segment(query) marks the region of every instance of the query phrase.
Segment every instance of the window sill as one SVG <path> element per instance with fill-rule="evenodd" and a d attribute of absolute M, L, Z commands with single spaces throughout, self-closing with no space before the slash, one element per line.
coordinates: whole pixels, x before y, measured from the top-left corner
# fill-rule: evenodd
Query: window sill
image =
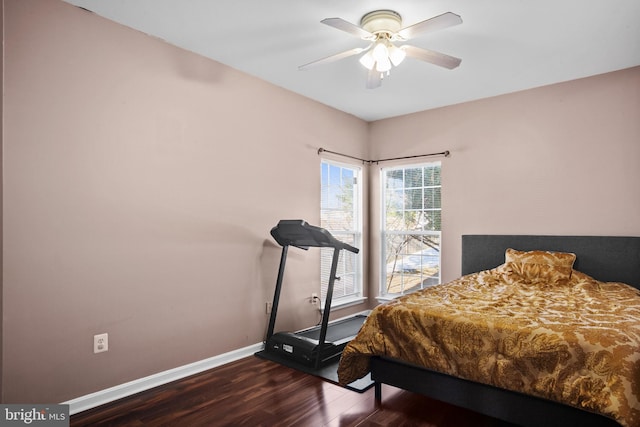
<path fill-rule="evenodd" d="M 377 300 L 379 304 L 383 304 L 392 301 L 398 297 L 399 296 L 379 296 L 375 298 Z"/>
<path fill-rule="evenodd" d="M 361 297 L 355 297 L 351 298 L 347 298 L 337 301 L 333 301 L 331 305 L 331 310 L 337 310 L 342 309 L 361 304 L 367 301 L 367 298 Z M 324 311 L 324 304 L 322 308 Z"/>

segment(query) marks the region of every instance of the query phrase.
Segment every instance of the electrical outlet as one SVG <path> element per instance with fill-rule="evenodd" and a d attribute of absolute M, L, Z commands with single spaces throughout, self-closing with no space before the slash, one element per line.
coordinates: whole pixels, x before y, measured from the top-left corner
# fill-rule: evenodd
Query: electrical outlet
<path fill-rule="evenodd" d="M 310 303 L 314 305 L 318 305 L 319 303 L 319 299 L 318 294 L 314 292 L 313 294 L 312 292 L 310 299 Z"/>
<path fill-rule="evenodd" d="M 93 345 L 94 353 L 99 353 L 108 351 L 108 333 L 104 333 L 102 334 L 94 335 Z"/>
<path fill-rule="evenodd" d="M 266 314 L 270 314 L 272 310 L 272 303 L 270 302 L 266 302 Z"/>

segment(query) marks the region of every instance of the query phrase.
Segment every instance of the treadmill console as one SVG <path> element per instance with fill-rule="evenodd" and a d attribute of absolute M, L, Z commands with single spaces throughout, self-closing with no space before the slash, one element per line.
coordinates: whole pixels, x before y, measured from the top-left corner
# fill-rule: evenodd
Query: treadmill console
<path fill-rule="evenodd" d="M 330 247 L 347 250 L 354 253 L 358 253 L 359 249 L 340 241 L 332 236 L 330 232 L 320 227 L 309 225 L 305 220 L 281 220 L 276 226 L 271 229 L 271 236 L 282 246 L 294 246 L 305 250 L 311 247 Z"/>

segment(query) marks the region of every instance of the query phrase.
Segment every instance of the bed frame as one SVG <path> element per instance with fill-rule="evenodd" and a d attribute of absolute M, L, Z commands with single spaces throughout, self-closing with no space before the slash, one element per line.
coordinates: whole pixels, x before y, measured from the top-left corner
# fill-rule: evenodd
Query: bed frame
<path fill-rule="evenodd" d="M 613 419 L 555 402 L 474 382 L 429 370 L 392 359 L 381 357 L 372 357 L 370 365 L 372 378 L 375 383 L 375 397 L 377 406 L 382 404 L 382 383 L 420 394 L 518 425 L 535 427 L 566 426 L 596 427 L 621 426 Z M 463 235 L 462 240 L 462 274 L 464 275 L 496 267 L 504 263 L 504 255 L 507 248 L 522 250 L 544 250 L 576 253 L 577 257 L 574 268 L 602 281 L 624 282 L 640 289 L 640 237 L 576 236 L 487 235 Z"/>

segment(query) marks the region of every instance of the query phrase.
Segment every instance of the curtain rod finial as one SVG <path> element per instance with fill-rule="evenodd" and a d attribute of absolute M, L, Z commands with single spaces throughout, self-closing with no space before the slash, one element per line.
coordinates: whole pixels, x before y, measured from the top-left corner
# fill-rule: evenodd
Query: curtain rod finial
<path fill-rule="evenodd" d="M 320 155 L 323 151 L 324 153 L 324 149 L 322 148 L 318 148 L 317 154 Z"/>
<path fill-rule="evenodd" d="M 447 157 L 449 157 L 451 153 L 449 152 L 451 151 L 447 150 L 444 152 L 444 156 Z"/>

